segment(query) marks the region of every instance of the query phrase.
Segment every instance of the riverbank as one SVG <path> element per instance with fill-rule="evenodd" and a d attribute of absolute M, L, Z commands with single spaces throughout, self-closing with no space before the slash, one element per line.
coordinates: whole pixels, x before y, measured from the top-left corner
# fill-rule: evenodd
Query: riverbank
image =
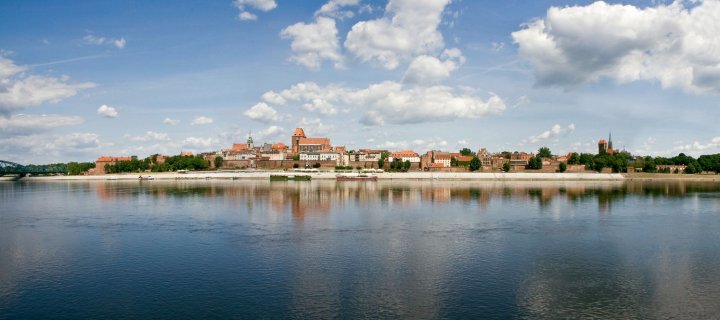
<path fill-rule="evenodd" d="M 510 181 L 514 180 L 521 181 L 614 181 L 625 180 L 622 174 L 584 173 L 529 173 L 525 172 L 513 173 L 489 173 L 485 172 L 475 173 L 465 172 L 461 173 L 439 172 L 408 172 L 406 173 L 380 173 L 376 174 L 379 180 L 420 180 L 477 181 Z M 26 177 L 22 181 L 49 181 L 78 180 L 82 181 L 91 180 L 138 180 L 141 176 L 145 179 L 156 180 L 186 180 L 219 179 L 237 180 L 256 179 L 260 180 L 269 179 L 271 174 L 279 174 L 290 175 L 294 174 L 309 175 L 315 180 L 335 180 L 336 172 L 299 173 L 272 171 L 208 171 L 206 172 L 171 173 L 115 174 L 92 176 L 56 176 Z"/>
<path fill-rule="evenodd" d="M 656 173 L 629 173 L 627 174 L 622 174 L 625 176 L 625 180 L 630 181 L 709 181 L 716 181 L 720 182 L 720 175 L 714 174 L 696 174 L 692 175 L 688 174 L 678 174 Z"/>

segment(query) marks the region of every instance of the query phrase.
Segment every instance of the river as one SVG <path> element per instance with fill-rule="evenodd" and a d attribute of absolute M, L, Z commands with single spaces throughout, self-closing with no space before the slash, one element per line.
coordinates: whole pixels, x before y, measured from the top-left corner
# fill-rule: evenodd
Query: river
<path fill-rule="evenodd" d="M 333 182 L 209 181 L 102 181 L 0 182 L 0 319 L 35 318 L 299 318 L 412 318 L 554 319 L 563 318 L 720 318 L 720 191 L 720 182 L 513 182 L 425 181 Z"/>

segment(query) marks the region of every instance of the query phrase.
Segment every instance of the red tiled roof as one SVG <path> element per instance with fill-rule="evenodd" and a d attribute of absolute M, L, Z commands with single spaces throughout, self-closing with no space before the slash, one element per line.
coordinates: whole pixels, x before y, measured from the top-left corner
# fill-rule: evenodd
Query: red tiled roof
<path fill-rule="evenodd" d="M 125 161 L 129 161 L 133 159 L 130 157 L 119 157 L 105 156 L 101 156 L 95 161 L 98 162 L 108 162 Z"/>
<path fill-rule="evenodd" d="M 273 144 L 271 148 L 275 150 L 284 150 L 288 148 L 284 143 L 280 142 L 279 143 Z"/>
<path fill-rule="evenodd" d="M 418 157 L 419 155 L 415 152 L 411 150 L 404 150 L 402 151 L 394 152 L 389 156 L 392 158 L 412 157 Z"/>
<path fill-rule="evenodd" d="M 437 154 L 436 156 L 435 154 L 435 159 L 438 160 L 449 160 L 451 159 L 451 155 L 449 154 Z"/>
<path fill-rule="evenodd" d="M 330 145 L 330 142 L 328 138 L 301 138 L 299 141 L 299 145 Z"/>
<path fill-rule="evenodd" d="M 456 157 L 457 161 L 462 162 L 469 162 L 474 158 L 471 156 L 458 156 L 460 157 Z"/>
<path fill-rule="evenodd" d="M 295 137 L 305 137 L 305 134 L 303 129 L 301 128 L 296 128 L 293 133 L 292 136 Z"/>

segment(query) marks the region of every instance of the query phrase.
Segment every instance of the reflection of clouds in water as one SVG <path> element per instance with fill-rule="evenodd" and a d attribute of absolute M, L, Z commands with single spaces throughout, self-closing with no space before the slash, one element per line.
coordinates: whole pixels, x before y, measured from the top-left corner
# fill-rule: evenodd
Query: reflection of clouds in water
<path fill-rule="evenodd" d="M 658 199 L 656 194 L 647 198 L 639 198 L 633 203 L 613 210 L 622 218 L 613 221 L 603 218 L 595 225 L 589 221 L 582 224 L 589 228 L 576 236 L 565 236 L 557 232 L 542 240 L 549 244 L 538 246 L 534 267 L 530 269 L 519 289 L 518 304 L 527 318 L 622 318 L 627 319 L 660 318 L 664 319 L 675 318 L 708 319 L 720 315 L 720 285 L 720 257 L 717 244 L 709 239 L 717 238 L 717 221 L 713 218 L 712 200 L 701 201 L 697 206 L 694 194 L 685 201 L 672 201 L 668 198 Z M 698 217 L 687 216 L 683 208 L 699 208 Z M 666 187 L 662 186 L 660 192 L 667 195 Z M 568 228 L 573 227 L 573 223 L 566 223 Z M 563 246 L 553 245 L 562 242 Z"/>
<path fill-rule="evenodd" d="M 445 317 L 448 308 L 470 308 L 462 303 L 491 301 L 496 291 L 511 291 L 508 305 L 519 306 L 521 315 L 550 318 L 584 316 L 637 318 L 720 314 L 714 302 L 720 299 L 720 261 L 717 245 L 700 241 L 717 238 L 715 225 L 698 223 L 704 218 L 717 216 L 720 186 L 688 183 L 556 182 L 385 181 L 337 183 L 333 181 L 289 182 L 243 181 L 114 182 L 37 183 L 25 185 L 25 190 L 0 186 L 5 207 L 16 208 L 14 215 L 0 213 L 0 296 L 9 297 L 26 286 L 28 277 L 45 278 L 60 274 L 77 255 L 110 256 L 132 250 L 135 243 L 122 242 L 119 235 L 165 234 L 177 238 L 179 248 L 199 240 L 207 241 L 210 250 L 231 247 L 224 255 L 249 252 L 262 260 L 225 260 L 219 254 L 206 269 L 226 268 L 259 278 L 278 293 L 267 299 L 283 299 L 296 317 L 401 317 L 408 318 Z M 81 236 L 102 242 L 93 246 L 80 246 Z M 33 223 L 32 227 L 7 222 L 16 219 Z M 261 278 L 268 274 L 279 275 L 283 280 Z M 169 251 L 168 257 L 181 253 Z"/>

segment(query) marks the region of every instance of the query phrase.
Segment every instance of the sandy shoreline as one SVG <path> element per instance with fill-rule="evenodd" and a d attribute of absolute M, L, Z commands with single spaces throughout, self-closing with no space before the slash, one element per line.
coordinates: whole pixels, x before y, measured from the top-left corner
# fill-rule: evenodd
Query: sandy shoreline
<path fill-rule="evenodd" d="M 406 173 L 377 173 L 378 180 L 439 180 L 460 181 L 464 180 L 473 181 L 509 181 L 513 180 L 532 181 L 619 181 L 626 180 L 622 174 L 576 173 L 467 173 L 431 172 L 410 172 Z M 22 181 L 57 181 L 74 180 L 78 181 L 107 180 L 139 180 L 139 176 L 150 177 L 154 180 L 196 180 L 215 179 L 244 180 L 249 179 L 268 180 L 271 174 L 294 175 L 310 175 L 313 180 L 335 180 L 336 172 L 298 173 L 275 171 L 208 171 L 207 172 L 173 173 L 114 174 L 110 175 L 88 176 L 60 176 L 26 177 Z"/>

